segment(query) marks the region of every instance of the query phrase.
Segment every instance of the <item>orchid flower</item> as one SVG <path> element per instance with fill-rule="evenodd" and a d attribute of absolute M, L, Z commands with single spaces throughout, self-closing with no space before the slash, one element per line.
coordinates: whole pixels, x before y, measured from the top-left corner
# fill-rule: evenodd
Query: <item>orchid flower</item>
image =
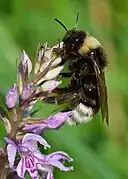
<path fill-rule="evenodd" d="M 62 151 L 55 152 L 48 155 L 44 155 L 40 152 L 38 148 L 37 143 L 38 142 L 46 147 L 50 147 L 48 143 L 40 136 L 35 134 L 26 134 L 23 138 L 21 143 L 12 141 L 8 138 L 5 138 L 5 141 L 8 143 L 7 148 L 7 152 L 9 164 L 10 168 L 13 168 L 16 156 L 16 152 L 18 152 L 20 154 L 21 158 L 16 168 L 17 175 L 22 178 L 24 178 L 26 170 L 27 171 L 28 171 L 32 179 L 38 179 L 39 177 L 38 171 L 39 172 L 43 174 L 46 173 L 47 175 L 47 179 L 50 179 L 53 175 L 53 167 L 56 167 L 63 171 L 69 171 L 73 169 L 73 167 L 65 167 L 61 161 L 62 160 L 66 160 L 69 162 L 73 161 L 72 160 L 65 152 L 60 152 Z"/>
<path fill-rule="evenodd" d="M 10 168 L 14 167 L 15 158 L 16 156 L 16 152 L 18 152 L 20 154 L 21 158 L 16 168 L 17 173 L 19 177 L 24 178 L 25 172 L 27 170 L 32 178 L 33 179 L 38 179 L 38 173 L 36 169 L 36 165 L 44 161 L 44 157 L 40 152 L 38 149 L 37 142 L 38 142 L 43 145 L 44 145 L 45 149 L 46 147 L 50 148 L 50 146 L 41 136 L 34 134 L 26 134 L 23 138 L 21 143 L 15 142 L 9 139 L 10 138 L 5 138 L 5 141 L 8 143 L 7 148 L 7 152 L 9 164 Z"/>

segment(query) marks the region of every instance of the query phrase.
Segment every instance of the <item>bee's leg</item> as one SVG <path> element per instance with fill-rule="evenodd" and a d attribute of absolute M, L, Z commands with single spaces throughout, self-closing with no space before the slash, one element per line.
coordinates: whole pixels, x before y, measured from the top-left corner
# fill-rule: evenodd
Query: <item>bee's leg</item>
<path fill-rule="evenodd" d="M 68 94 L 68 88 L 66 87 L 64 88 L 56 88 L 56 89 L 52 91 L 52 92 L 57 95 L 48 97 L 45 99 L 43 101 L 50 104 L 62 104 L 63 102 L 64 101 L 68 98 L 64 97 L 64 95 L 65 97 L 67 92 Z"/>
<path fill-rule="evenodd" d="M 56 100 L 56 96 L 53 96 L 49 97 L 45 98 L 47 99 L 43 99 L 43 102 L 51 104 L 56 104 L 57 103 Z"/>
<path fill-rule="evenodd" d="M 74 99 L 76 96 L 75 97 L 74 93 L 71 93 L 68 87 L 64 87 L 66 88 L 58 88 L 54 90 L 53 89 L 53 93 L 57 94 L 54 96 L 49 97 L 44 100 L 46 102 L 51 104 L 55 103 L 58 104 L 62 104 L 67 102 L 67 103 Z"/>
<path fill-rule="evenodd" d="M 68 93 L 63 93 L 61 94 L 60 94 L 56 96 L 47 97 L 47 98 L 43 100 L 45 102 L 51 104 L 59 104 L 57 105 L 64 104 L 66 101 L 67 103 L 70 99 L 68 98 L 70 97 Z"/>
<path fill-rule="evenodd" d="M 63 72 L 59 74 L 63 77 L 71 77 L 72 75 L 73 74 L 68 72 L 66 73 L 67 72 Z"/>

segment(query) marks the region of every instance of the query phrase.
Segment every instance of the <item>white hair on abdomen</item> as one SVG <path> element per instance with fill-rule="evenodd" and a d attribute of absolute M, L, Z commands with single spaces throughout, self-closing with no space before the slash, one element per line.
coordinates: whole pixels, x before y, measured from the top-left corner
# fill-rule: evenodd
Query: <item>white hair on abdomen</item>
<path fill-rule="evenodd" d="M 72 110 L 71 116 L 68 117 L 67 122 L 69 125 L 73 125 L 82 123 L 86 123 L 92 120 L 92 118 L 94 114 L 93 109 L 90 107 L 85 106 L 84 104 L 80 103 L 80 104 L 76 106 L 74 110 Z"/>

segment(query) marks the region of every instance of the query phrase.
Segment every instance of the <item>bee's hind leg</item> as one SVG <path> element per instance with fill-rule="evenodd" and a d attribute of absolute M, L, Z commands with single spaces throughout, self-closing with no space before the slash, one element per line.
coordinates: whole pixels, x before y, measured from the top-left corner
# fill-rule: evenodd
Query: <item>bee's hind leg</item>
<path fill-rule="evenodd" d="M 44 99 L 43 101 L 50 104 L 62 104 L 69 98 L 68 95 L 69 97 L 69 92 L 67 91 L 69 91 L 67 87 L 63 88 L 56 88 L 56 89 L 52 91 L 55 95 L 56 96 L 51 96 Z"/>

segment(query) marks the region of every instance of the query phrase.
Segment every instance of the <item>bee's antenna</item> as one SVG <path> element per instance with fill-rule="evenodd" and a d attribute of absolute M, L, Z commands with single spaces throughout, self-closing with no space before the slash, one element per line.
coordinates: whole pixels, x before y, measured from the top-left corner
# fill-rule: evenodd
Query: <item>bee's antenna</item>
<path fill-rule="evenodd" d="M 60 20 L 57 19 L 53 19 L 60 24 L 65 30 L 68 34 L 68 29 L 66 27 Z"/>
<path fill-rule="evenodd" d="M 77 28 L 79 17 L 79 13 L 78 11 L 76 18 L 75 28 Z"/>

